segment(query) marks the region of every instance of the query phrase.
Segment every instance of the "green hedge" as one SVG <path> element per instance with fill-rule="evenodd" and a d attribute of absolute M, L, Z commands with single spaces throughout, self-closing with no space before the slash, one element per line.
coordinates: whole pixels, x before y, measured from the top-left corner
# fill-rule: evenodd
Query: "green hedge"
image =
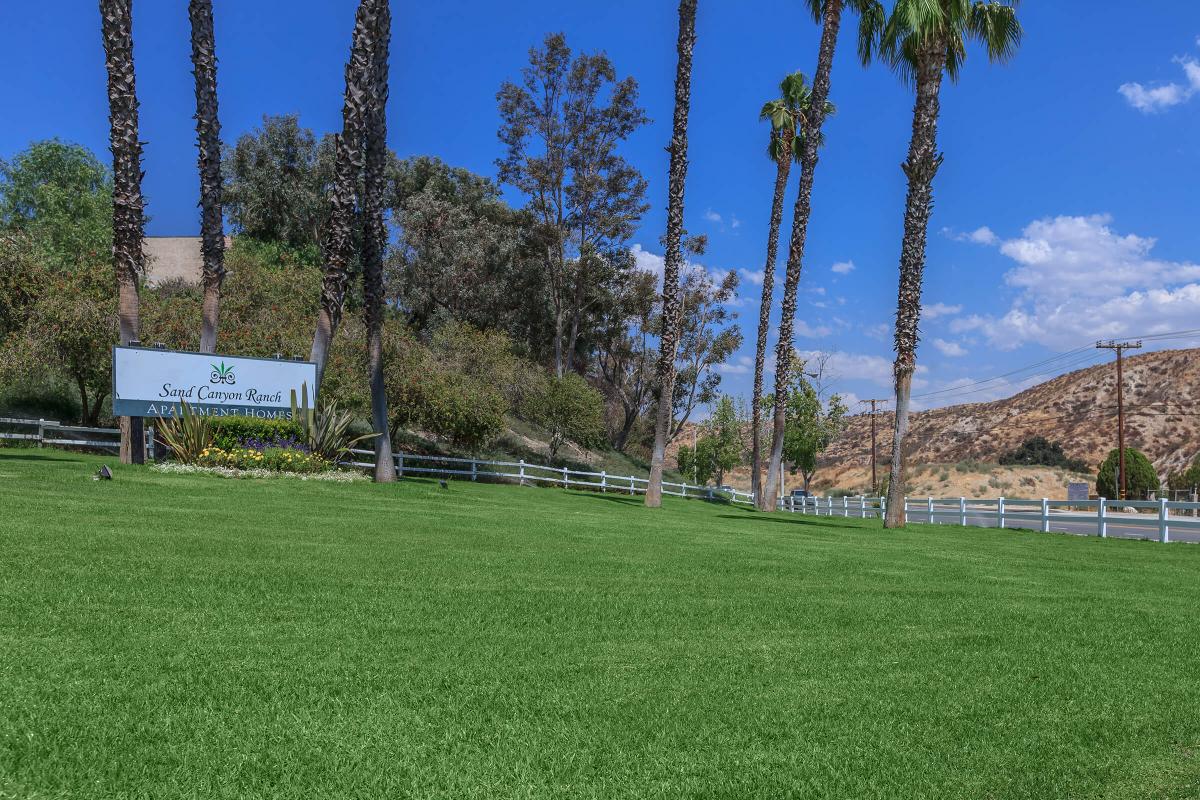
<path fill-rule="evenodd" d="M 241 445 L 245 440 L 254 439 L 269 440 L 281 440 L 302 435 L 299 423 L 286 419 L 265 419 L 243 416 L 226 416 L 224 417 L 209 417 L 211 428 L 213 432 L 212 445 L 227 450 Z"/>

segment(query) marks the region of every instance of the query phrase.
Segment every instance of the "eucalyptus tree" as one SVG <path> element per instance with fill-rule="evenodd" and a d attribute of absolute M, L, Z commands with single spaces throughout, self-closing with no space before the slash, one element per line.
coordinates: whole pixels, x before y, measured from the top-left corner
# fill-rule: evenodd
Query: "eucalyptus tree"
<path fill-rule="evenodd" d="M 385 193 L 387 182 L 388 153 L 386 142 L 386 108 L 389 92 L 388 63 L 391 28 L 390 0 L 377 0 L 370 73 L 366 133 L 366 149 L 362 208 L 363 218 L 362 255 L 365 321 L 367 332 L 367 346 L 375 456 L 374 478 L 378 482 L 393 482 L 397 477 L 392 454 L 384 368 L 383 326 L 384 300 L 383 261 L 388 239 L 384 216 Z"/>
<path fill-rule="evenodd" d="M 222 203 L 221 152 L 217 89 L 217 66 L 213 20 L 212 0 L 190 0 L 188 9 L 191 27 L 191 55 L 195 82 L 197 143 L 200 184 L 202 273 L 203 291 L 200 352 L 214 352 L 217 340 L 220 298 L 225 275 Z"/>
<path fill-rule="evenodd" d="M 646 180 L 616 151 L 620 144 L 648 120 L 638 100 L 638 84 L 631 76 L 618 80 L 612 62 L 602 53 L 573 55 L 562 33 L 546 35 L 541 48 L 532 48 L 519 83 L 505 81 L 496 95 L 501 124 L 497 134 L 506 152 L 497 162 L 499 181 L 514 186 L 528 198 L 527 210 L 533 216 L 545 241 L 542 250 L 548 299 L 553 319 L 554 370 L 559 377 L 574 366 L 576 345 L 597 297 L 596 291 L 613 272 L 604 255 L 624 247 L 645 209 Z"/>
<path fill-rule="evenodd" d="M 768 234 L 766 259 L 763 274 L 752 399 L 751 445 L 752 491 L 758 497 L 761 491 L 761 445 L 762 435 L 761 404 L 770 313 L 772 306 L 777 251 L 786 189 L 793 161 L 799 161 L 801 149 L 800 120 L 809 105 L 811 93 L 803 73 L 795 72 L 786 76 L 780 84 L 780 97 L 764 104 L 759 119 L 769 121 L 771 126 L 767 155 L 776 166 L 776 173 Z"/>
<path fill-rule="evenodd" d="M 659 397 L 649 479 L 645 497 L 646 507 L 661 507 L 663 472 L 666 446 L 670 435 L 673 417 L 676 371 L 675 359 L 682 315 L 680 275 L 683 264 L 684 198 L 687 167 L 687 132 L 690 107 L 692 62 L 696 36 L 695 29 L 697 0 L 680 0 L 678 13 L 677 66 L 672 138 L 669 146 L 668 211 L 662 298 L 662 322 L 657 378 Z"/>
<path fill-rule="evenodd" d="M 143 239 L 144 233 L 141 156 L 133 50 L 132 21 L 132 0 L 99 0 L 106 65 L 110 128 L 110 146 L 113 157 L 113 175 L 112 254 L 118 289 L 119 341 L 123 346 L 139 339 L 139 282 L 144 269 Z M 122 418 L 120 456 L 122 463 L 141 463 L 145 459 L 141 418 Z"/>
<path fill-rule="evenodd" d="M 793 338 L 798 286 L 801 274 L 808 224 L 811 214 L 811 199 L 819 148 L 823 140 L 822 128 L 829 111 L 828 102 L 833 61 L 844 6 L 856 11 L 860 14 L 860 41 L 868 31 L 875 29 L 884 13 L 878 0 L 806 0 L 813 17 L 822 24 L 817 65 L 814 75 L 808 108 L 802 111 L 799 121 L 801 138 L 799 191 L 795 202 L 782 302 L 779 338 L 777 342 L 771 455 L 765 485 L 757 499 L 759 510 L 773 510 L 783 452 L 787 407 L 787 396 L 793 352 Z"/>
<path fill-rule="evenodd" d="M 1022 33 L 1015 11 L 1018 0 L 898 0 L 886 21 L 879 19 L 863 41 L 864 62 L 874 54 L 916 91 L 908 158 L 901 166 L 908 181 L 900 262 L 895 337 L 894 381 L 896 394 L 895 424 L 885 527 L 904 526 L 904 441 L 908 428 L 912 376 L 916 368 L 916 353 L 927 231 L 933 203 L 932 183 L 944 156 L 937 151 L 937 128 L 940 111 L 939 95 L 944 76 L 955 82 L 960 75 L 968 40 L 982 44 L 991 61 L 1006 61 L 1015 54 Z"/>

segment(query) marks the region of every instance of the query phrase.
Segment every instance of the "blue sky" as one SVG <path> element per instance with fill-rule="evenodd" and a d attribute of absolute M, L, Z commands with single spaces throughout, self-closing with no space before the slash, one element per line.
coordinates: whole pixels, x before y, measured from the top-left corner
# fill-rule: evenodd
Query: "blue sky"
<path fill-rule="evenodd" d="M 992 399 L 1071 367 L 1103 361 L 1111 355 L 1090 350 L 1022 369 L 1100 338 L 1138 336 L 1200 327 L 1200 233 L 1195 196 L 1200 163 L 1200 5 L 1162 0 L 1146 3 L 1134 14 L 1115 0 L 1022 3 L 1025 39 L 1013 63 L 993 66 L 974 48 L 959 81 L 943 91 L 940 143 L 946 157 L 935 184 L 936 208 L 930 229 L 918 395 L 918 406 Z M 651 208 L 633 241 L 653 267 L 665 218 L 666 152 L 671 113 L 676 7 L 670 1 L 579 2 L 447 0 L 437 3 L 395 0 L 389 143 L 401 156 L 426 153 L 491 176 L 499 153 L 495 93 L 503 79 L 517 75 L 529 48 L 547 32 L 563 30 L 574 49 L 607 51 L 620 74 L 636 76 L 652 123 L 634 135 L 624 152 L 648 177 Z M 830 353 L 836 388 L 856 398 L 889 396 L 890 341 L 905 185 L 900 169 L 911 125 L 911 93 L 883 68 L 858 65 L 849 24 L 839 45 L 831 92 L 840 112 L 826 126 L 827 141 L 818 170 L 798 323 L 798 349 Z M 752 280 L 762 270 L 773 167 L 763 155 L 766 131 L 756 114 L 786 72 L 814 69 L 818 31 L 797 0 L 701 0 L 694 74 L 686 226 L 711 236 L 705 269 L 744 271 L 740 310 L 747 343 L 724 369 L 726 390 L 748 395 L 758 289 Z M 215 0 L 221 119 L 227 141 L 259 123 L 263 114 L 299 113 L 303 123 L 322 133 L 338 127 L 344 64 L 355 2 L 346 0 Z M 106 154 L 107 128 L 103 59 L 95 0 L 65 0 L 55 3 L 5 3 L 0 13 L 0 99 L 0 156 L 10 155 L 36 139 L 58 136 Z M 198 221 L 187 18 L 185 0 L 135 0 L 135 43 L 151 235 L 195 234 Z M 1197 339 L 1163 338 L 1155 346 L 1190 346 Z"/>

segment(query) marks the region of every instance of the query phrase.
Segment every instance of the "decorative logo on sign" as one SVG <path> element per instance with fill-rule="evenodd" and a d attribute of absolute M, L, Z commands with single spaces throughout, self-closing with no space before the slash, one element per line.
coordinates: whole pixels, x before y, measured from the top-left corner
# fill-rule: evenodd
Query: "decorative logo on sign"
<path fill-rule="evenodd" d="M 210 377 L 210 383 L 217 384 L 234 385 L 236 382 L 236 377 L 233 371 L 233 365 L 226 366 L 222 360 L 220 366 L 212 364 L 212 371 Z"/>

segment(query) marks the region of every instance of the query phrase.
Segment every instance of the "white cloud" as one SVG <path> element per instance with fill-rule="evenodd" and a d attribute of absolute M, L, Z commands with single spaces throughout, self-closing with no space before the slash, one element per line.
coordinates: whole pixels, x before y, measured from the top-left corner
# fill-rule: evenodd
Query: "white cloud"
<path fill-rule="evenodd" d="M 765 275 L 764 270 L 750 270 L 742 268 L 737 271 L 749 283 L 760 286 L 763 284 Z"/>
<path fill-rule="evenodd" d="M 1200 64 L 1195 59 L 1187 57 L 1177 57 L 1172 60 L 1182 68 L 1186 79 L 1186 84 L 1173 82 L 1151 87 L 1138 82 L 1127 82 L 1118 87 L 1118 91 L 1132 107 L 1146 114 L 1156 113 L 1188 101 L 1200 90 Z M 1196 43 L 1200 46 L 1200 38 Z"/>
<path fill-rule="evenodd" d="M 718 224 L 722 223 L 723 219 L 721 215 L 710 208 L 705 211 L 703 215 L 704 219 L 710 222 Z"/>
<path fill-rule="evenodd" d="M 884 323 L 879 323 L 865 329 L 864 332 L 868 337 L 880 340 L 885 340 L 891 336 L 892 332 L 892 328 L 890 324 Z"/>
<path fill-rule="evenodd" d="M 823 338 L 829 336 L 832 332 L 831 328 L 823 325 L 815 327 L 810 326 L 805 320 L 797 320 L 795 323 L 795 335 L 806 338 Z"/>
<path fill-rule="evenodd" d="M 939 338 L 934 338 L 932 343 L 937 350 L 945 356 L 950 357 L 959 357 L 967 355 L 968 351 L 956 342 L 946 340 Z"/>
<path fill-rule="evenodd" d="M 841 274 L 848 274 L 855 269 L 855 265 L 852 260 L 846 260 L 848 261 L 834 263 L 831 268 L 834 273 Z"/>
<path fill-rule="evenodd" d="M 658 277 L 660 286 L 665 268 L 665 260 L 663 256 L 644 250 L 640 244 L 635 243 L 631 249 L 635 259 L 635 265 L 637 269 L 654 274 Z"/>
<path fill-rule="evenodd" d="M 740 219 L 735 215 L 731 215 L 730 226 L 732 229 L 736 229 L 740 227 L 742 223 Z"/>
<path fill-rule="evenodd" d="M 827 379 L 831 384 L 842 379 L 867 381 L 888 388 L 893 388 L 893 362 L 889 359 L 876 355 L 849 353 L 841 351 L 830 351 L 810 350 L 800 352 L 800 357 L 806 361 L 815 363 L 823 354 L 829 355 L 826 363 Z M 913 388 L 923 388 L 928 386 L 928 379 L 914 377 Z M 929 370 L 927 366 L 917 364 L 916 376 L 928 374 Z"/>
<path fill-rule="evenodd" d="M 928 305 L 922 305 L 921 310 L 921 315 L 923 319 L 931 320 L 939 317 L 958 314 L 962 311 L 962 305 L 950 305 L 939 302 Z"/>
<path fill-rule="evenodd" d="M 741 375 L 752 374 L 754 369 L 754 360 L 753 356 L 743 355 L 737 357 L 734 361 L 719 365 L 716 370 L 723 375 Z"/>
<path fill-rule="evenodd" d="M 1110 215 L 1064 216 L 1033 221 L 1023 230 L 1021 237 L 1004 242 L 1000 250 L 1017 264 L 1005 276 L 1005 281 L 1020 292 L 1008 312 L 998 317 L 974 315 L 951 322 L 951 332 L 982 331 L 994 346 L 1008 351 L 1031 341 L 1057 349 L 1070 349 L 1089 339 L 1146 335 L 1193 327 L 1200 310 L 1200 264 L 1156 259 L 1151 254 L 1157 240 L 1132 234 L 1120 234 L 1112 229 Z"/>
<path fill-rule="evenodd" d="M 959 232 L 949 227 L 943 227 L 940 232 L 945 237 L 955 241 L 966 242 L 987 246 L 993 246 L 999 242 L 999 237 L 987 226 L 982 226 L 972 231 L 963 232 Z"/>
<path fill-rule="evenodd" d="M 644 249 L 639 243 L 635 243 L 630 250 L 635 260 L 635 267 L 640 270 L 652 273 L 658 278 L 658 282 L 660 289 L 665 269 L 665 257 L 656 253 Z M 697 262 L 685 261 L 681 271 L 683 276 L 693 271 L 698 271 L 706 273 L 709 279 L 715 283 L 719 283 L 729 274 L 729 270 L 724 270 L 717 268 L 708 268 Z M 728 305 L 737 305 L 742 301 L 738 298 L 734 298 Z"/>

